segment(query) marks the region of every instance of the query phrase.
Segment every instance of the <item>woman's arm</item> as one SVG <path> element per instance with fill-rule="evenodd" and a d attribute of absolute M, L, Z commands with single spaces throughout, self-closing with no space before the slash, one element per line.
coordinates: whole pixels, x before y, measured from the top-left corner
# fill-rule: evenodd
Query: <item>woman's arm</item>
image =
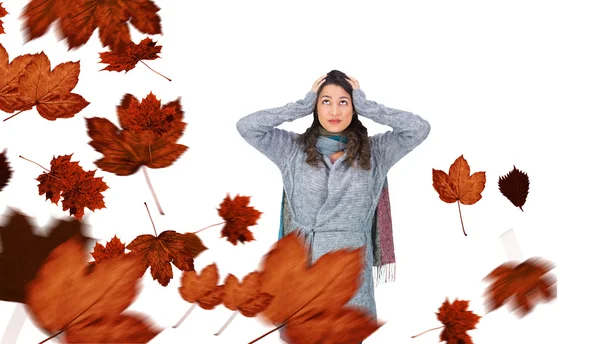
<path fill-rule="evenodd" d="M 258 111 L 241 118 L 237 123 L 237 129 L 243 138 L 251 145 L 265 155 L 278 166 L 282 172 L 285 168 L 285 164 L 290 156 L 293 146 L 294 133 L 274 127 L 286 122 L 303 117 L 312 113 L 316 102 L 316 93 L 312 90 L 306 94 L 305 98 L 281 107 Z"/>
<path fill-rule="evenodd" d="M 382 170 L 384 175 L 403 157 L 424 141 L 427 137 L 430 131 L 430 123 L 417 115 L 410 112 L 389 108 L 375 102 L 367 100 L 363 91 L 359 88 L 353 88 L 353 103 L 357 113 L 378 123 L 390 126 L 394 130 L 374 135 L 370 138 L 371 148 Z"/>

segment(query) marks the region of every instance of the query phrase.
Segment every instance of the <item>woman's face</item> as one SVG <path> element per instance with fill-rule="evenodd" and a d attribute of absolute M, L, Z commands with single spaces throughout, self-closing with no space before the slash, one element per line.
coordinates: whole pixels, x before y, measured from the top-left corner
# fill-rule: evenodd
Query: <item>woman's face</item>
<path fill-rule="evenodd" d="M 332 84 L 323 87 L 318 99 L 317 100 L 317 112 L 319 121 L 322 127 L 331 132 L 339 133 L 348 127 L 352 119 L 353 113 L 353 105 L 350 95 L 340 86 Z"/>

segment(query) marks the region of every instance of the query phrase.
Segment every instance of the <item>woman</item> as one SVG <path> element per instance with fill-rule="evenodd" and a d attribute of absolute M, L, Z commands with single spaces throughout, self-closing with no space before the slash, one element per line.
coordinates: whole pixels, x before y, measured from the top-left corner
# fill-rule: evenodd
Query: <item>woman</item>
<path fill-rule="evenodd" d="M 361 307 L 376 320 L 376 310 L 372 269 L 373 263 L 373 247 L 371 236 L 373 218 L 388 171 L 404 156 L 425 140 L 430 130 L 429 123 L 416 114 L 389 108 L 366 99 L 357 80 L 338 71 L 334 70 L 318 78 L 303 100 L 280 107 L 256 112 L 246 116 L 237 122 L 237 129 L 243 138 L 277 165 L 282 174 L 285 196 L 287 200 L 291 217 L 291 229 L 297 229 L 304 235 L 309 246 L 312 264 L 327 252 L 345 248 L 357 248 L 365 245 L 364 268 L 359 289 L 347 305 Z M 303 117 L 312 113 L 314 121 L 303 135 L 276 128 L 280 124 Z M 369 137 L 366 129 L 358 118 L 359 114 L 378 123 L 391 126 L 394 130 Z"/>

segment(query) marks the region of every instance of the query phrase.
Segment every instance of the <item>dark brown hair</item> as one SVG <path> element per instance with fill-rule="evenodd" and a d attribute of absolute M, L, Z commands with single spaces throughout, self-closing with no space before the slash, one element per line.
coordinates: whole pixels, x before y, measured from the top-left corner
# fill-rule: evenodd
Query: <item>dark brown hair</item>
<path fill-rule="evenodd" d="M 370 161 L 371 154 L 367 128 L 362 124 L 354 110 L 352 119 L 349 125 L 341 134 L 342 137 L 346 137 L 348 140 L 346 148 L 346 158 L 344 164 L 349 167 L 356 161 L 361 168 L 368 170 L 371 168 Z M 315 105 L 313 116 L 313 123 L 304 133 L 299 135 L 296 139 L 304 148 L 304 151 L 307 155 L 306 163 L 313 166 L 318 166 L 323 163 L 320 158 L 320 154 L 315 146 L 319 135 L 319 127 L 322 127 L 318 119 L 317 106 Z M 319 88 L 317 92 L 317 100 L 320 95 L 324 86 L 332 84 L 340 86 L 349 94 L 352 101 L 352 87 L 346 78 L 346 74 L 337 70 L 333 70 L 328 73 L 325 81 Z"/>

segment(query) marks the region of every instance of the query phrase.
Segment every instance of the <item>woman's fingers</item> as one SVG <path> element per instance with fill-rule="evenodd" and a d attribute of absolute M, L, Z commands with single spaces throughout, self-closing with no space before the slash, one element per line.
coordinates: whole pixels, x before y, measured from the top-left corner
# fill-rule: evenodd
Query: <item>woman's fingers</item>
<path fill-rule="evenodd" d="M 318 89 L 323 82 L 324 82 L 327 75 L 327 74 L 320 76 L 315 82 L 313 85 L 312 90 L 315 92 L 317 92 Z"/>

